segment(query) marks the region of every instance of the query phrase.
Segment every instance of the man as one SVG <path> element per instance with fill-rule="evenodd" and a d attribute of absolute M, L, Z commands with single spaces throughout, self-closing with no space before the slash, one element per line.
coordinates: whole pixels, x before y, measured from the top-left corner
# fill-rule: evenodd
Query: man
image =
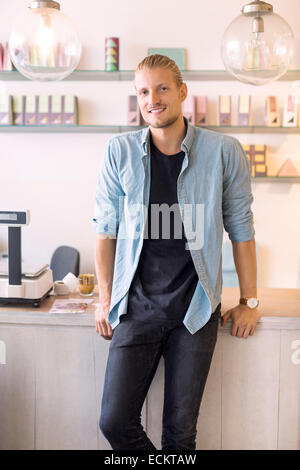
<path fill-rule="evenodd" d="M 253 335 L 258 318 L 256 282 L 256 255 L 251 207 L 252 200 L 249 163 L 240 143 L 234 138 L 191 126 L 183 116 L 181 106 L 187 95 L 187 87 L 175 62 L 164 56 L 154 55 L 145 58 L 137 67 L 135 75 L 135 87 L 140 109 L 148 128 L 118 136 L 109 141 L 100 169 L 97 183 L 95 223 L 96 237 L 95 263 L 99 289 L 99 306 L 95 315 L 96 330 L 104 339 L 111 340 L 105 378 L 100 423 L 101 430 L 115 450 L 148 450 L 156 449 L 142 428 L 140 417 L 142 406 L 162 355 L 165 363 L 165 379 L 162 445 L 163 450 L 195 449 L 196 427 L 200 405 L 215 346 L 220 315 L 222 279 L 221 268 L 221 252 L 224 226 L 232 242 L 241 295 L 240 303 L 224 314 L 222 324 L 232 318 L 232 335 L 243 338 Z"/>

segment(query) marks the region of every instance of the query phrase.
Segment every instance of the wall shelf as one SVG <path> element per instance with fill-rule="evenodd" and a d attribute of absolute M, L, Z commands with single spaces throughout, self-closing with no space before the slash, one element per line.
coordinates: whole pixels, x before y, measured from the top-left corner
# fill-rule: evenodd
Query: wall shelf
<path fill-rule="evenodd" d="M 30 125 L 2 125 L 0 128 L 0 133 L 103 133 L 105 134 L 126 132 L 131 130 L 138 130 L 139 127 L 128 126 L 90 125 L 48 125 L 38 125 L 34 126 Z"/>
<path fill-rule="evenodd" d="M 116 125 L 52 125 L 47 126 L 43 125 L 35 126 L 28 125 L 24 126 L 12 125 L 0 125 L 0 133 L 120 133 L 139 130 L 143 128 L 140 126 Z M 253 126 L 249 127 L 241 126 L 231 126 L 227 127 L 221 126 L 207 126 L 204 128 L 227 134 L 230 133 L 262 133 L 266 134 L 271 133 L 300 134 L 300 128 L 281 127 Z"/>
<path fill-rule="evenodd" d="M 262 126 L 256 125 L 254 126 L 226 126 L 228 127 L 222 126 L 206 126 L 206 128 L 212 130 L 223 133 L 227 134 L 228 133 L 261 133 L 266 134 L 270 133 L 271 134 L 276 133 L 276 134 L 280 133 L 287 134 L 300 134 L 300 127 L 287 127 L 279 126 L 281 127 L 276 127 Z"/>
<path fill-rule="evenodd" d="M 251 181 L 256 183 L 257 182 L 271 183 L 275 182 L 284 183 L 300 183 L 300 176 L 288 177 L 270 176 L 266 176 L 268 177 L 253 177 L 252 176 Z"/>
<path fill-rule="evenodd" d="M 11 125 L 9 126 L 0 126 L 0 133 L 8 132 L 9 133 L 108 133 L 120 133 L 142 129 L 142 127 L 134 126 L 112 126 L 90 125 L 83 125 L 37 126 L 15 126 Z M 292 177 L 286 177 L 271 176 L 267 177 L 253 177 L 250 179 L 254 182 L 266 182 L 270 183 L 274 182 L 287 183 L 300 183 L 300 176 Z M 233 128 L 227 128 L 215 126 L 210 127 L 210 129 L 222 130 L 222 132 L 228 131 L 232 131 Z M 281 128 L 288 132 L 292 128 Z M 249 132 L 248 127 L 242 131 L 245 132 Z M 261 127 L 260 129 L 268 129 L 270 128 Z M 300 128 L 296 129 L 299 134 Z M 274 128 L 270 129 L 274 131 Z"/>
<path fill-rule="evenodd" d="M 75 70 L 72 74 L 65 78 L 64 81 L 132 81 L 134 77 L 134 70 L 122 70 L 114 72 L 107 72 L 103 70 Z M 183 79 L 187 81 L 233 81 L 237 80 L 224 70 L 189 70 L 187 71 L 182 71 Z M 0 81 L 24 81 L 29 80 L 14 69 L 13 71 L 0 71 Z M 283 81 L 291 81 L 300 80 L 300 70 L 289 70 L 278 80 Z"/>

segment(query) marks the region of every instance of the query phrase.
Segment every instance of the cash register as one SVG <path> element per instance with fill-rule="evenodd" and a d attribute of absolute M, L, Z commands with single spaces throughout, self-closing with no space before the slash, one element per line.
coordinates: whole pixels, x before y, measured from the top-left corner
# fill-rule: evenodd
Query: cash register
<path fill-rule="evenodd" d="M 8 226 L 8 256 L 0 258 L 0 303 L 31 303 L 33 307 L 39 307 L 41 302 L 48 296 L 53 287 L 53 276 L 48 264 L 42 265 L 31 263 L 22 262 L 21 251 L 21 227 L 29 224 L 30 220 L 30 213 L 27 209 L 26 211 L 0 211 L 0 226 Z"/>

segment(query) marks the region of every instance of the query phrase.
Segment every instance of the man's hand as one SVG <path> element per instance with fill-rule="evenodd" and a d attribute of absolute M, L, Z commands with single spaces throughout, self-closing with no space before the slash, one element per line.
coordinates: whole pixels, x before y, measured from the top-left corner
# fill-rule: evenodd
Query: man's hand
<path fill-rule="evenodd" d="M 105 339 L 107 340 L 111 340 L 113 335 L 113 331 L 110 324 L 108 320 L 109 308 L 104 308 L 100 303 L 95 312 L 95 320 L 96 332 L 100 335 Z"/>
<path fill-rule="evenodd" d="M 249 333 L 252 336 L 254 333 L 256 325 L 260 316 L 258 309 L 259 308 L 251 309 L 248 306 L 239 304 L 235 307 L 229 310 L 222 316 L 221 324 L 223 328 L 230 317 L 232 318 L 232 325 L 231 334 L 240 338 L 248 338 Z"/>

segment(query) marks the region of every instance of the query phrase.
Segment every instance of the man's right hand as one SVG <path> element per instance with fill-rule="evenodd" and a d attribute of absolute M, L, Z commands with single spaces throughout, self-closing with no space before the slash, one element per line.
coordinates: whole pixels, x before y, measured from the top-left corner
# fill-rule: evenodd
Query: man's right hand
<path fill-rule="evenodd" d="M 109 308 L 104 308 L 100 303 L 95 312 L 95 322 L 96 332 L 100 335 L 105 339 L 107 340 L 111 340 L 113 335 L 113 331 L 110 324 L 108 320 L 109 310 Z"/>

